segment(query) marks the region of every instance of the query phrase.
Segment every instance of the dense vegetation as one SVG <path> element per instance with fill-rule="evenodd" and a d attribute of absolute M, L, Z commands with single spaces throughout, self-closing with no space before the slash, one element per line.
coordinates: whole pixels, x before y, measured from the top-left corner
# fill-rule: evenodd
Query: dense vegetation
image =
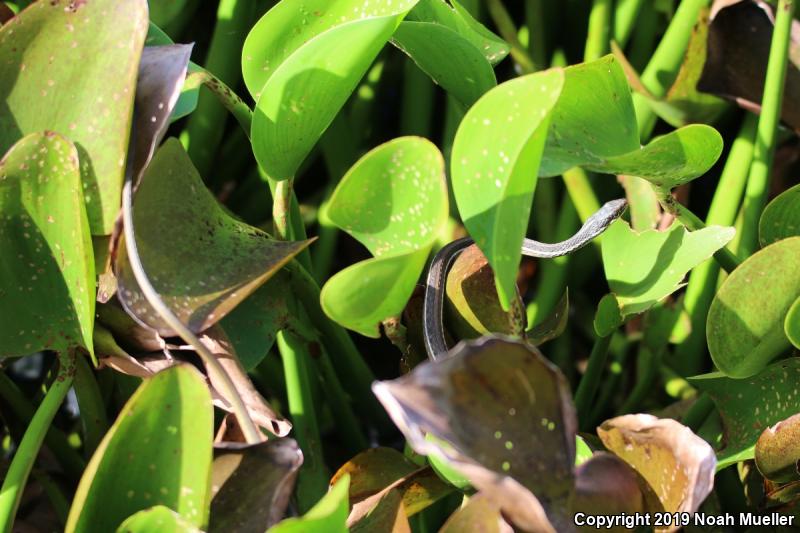
<path fill-rule="evenodd" d="M 744 531 L 755 525 L 795 531 L 800 524 L 800 191 L 798 177 L 800 119 L 800 32 L 792 0 L 525 0 L 218 0 L 25 0 L 0 2 L 0 437 L 0 531 L 157 532 L 519 531 L 630 530 Z M 713 525 L 727 514 L 735 524 Z"/>

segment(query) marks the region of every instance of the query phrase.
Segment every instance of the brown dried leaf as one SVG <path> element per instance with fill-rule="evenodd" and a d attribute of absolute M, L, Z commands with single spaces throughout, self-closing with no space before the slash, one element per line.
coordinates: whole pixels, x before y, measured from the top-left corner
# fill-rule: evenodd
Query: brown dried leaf
<path fill-rule="evenodd" d="M 404 507 L 402 494 L 396 488 L 385 493 L 381 493 L 382 495 L 376 505 L 364 516 L 358 521 L 349 526 L 352 533 L 370 533 L 379 531 L 389 533 L 412 533 Z"/>
<path fill-rule="evenodd" d="M 480 492 L 469 498 L 467 503 L 451 515 L 442 527 L 438 533 L 513 533 L 513 529 L 503 518 L 499 509 L 486 494 Z"/>

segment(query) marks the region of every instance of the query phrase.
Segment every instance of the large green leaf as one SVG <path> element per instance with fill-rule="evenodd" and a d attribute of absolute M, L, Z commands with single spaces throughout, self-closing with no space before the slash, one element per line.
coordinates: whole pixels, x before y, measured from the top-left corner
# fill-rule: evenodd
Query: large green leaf
<path fill-rule="evenodd" d="M 510 46 L 500 37 L 490 31 L 473 17 L 457 0 L 420 0 L 411 12 L 407 15 L 407 20 L 437 24 L 452 30 L 470 43 L 481 52 L 491 65 L 495 65 L 504 59 L 510 52 Z"/>
<path fill-rule="evenodd" d="M 348 497 L 349 477 L 345 474 L 317 504 L 302 517 L 298 518 L 289 518 L 269 529 L 267 533 L 348 533 L 346 523 L 348 512 Z"/>
<path fill-rule="evenodd" d="M 368 336 L 378 337 L 378 324 L 385 319 L 400 314 L 409 299 L 430 251 L 447 219 L 448 211 L 443 157 L 430 141 L 416 137 L 402 137 L 379 146 L 360 159 L 346 174 L 333 193 L 327 214 L 331 222 L 361 242 L 376 257 L 351 266 L 333 276 L 322 289 L 321 304 L 327 314 L 342 325 Z"/>
<path fill-rule="evenodd" d="M 792 305 L 787 314 L 784 325 L 785 333 L 794 346 L 800 349 L 800 295 Z"/>
<path fill-rule="evenodd" d="M 492 66 L 479 49 L 455 31 L 445 26 L 427 22 L 403 21 L 392 36 L 393 43 L 410 57 L 431 79 L 456 98 L 464 108 L 468 108 L 486 92 L 496 85 L 496 79 Z"/>
<path fill-rule="evenodd" d="M 23 135 L 44 130 L 52 130 L 68 136 L 76 144 L 81 160 L 81 174 L 91 232 L 96 235 L 111 234 L 119 210 L 138 65 L 147 29 L 147 2 L 143 0 L 98 0 L 86 1 L 55 0 L 37 2 L 0 29 L 0 94 L 4 103 L 0 111 L 0 152 L 4 152 Z"/>
<path fill-rule="evenodd" d="M 260 165 L 274 179 L 290 179 L 344 104 L 381 49 L 417 0 L 398 0 L 391 3 L 348 0 L 333 2 L 326 0 L 283 0 L 266 14 L 252 29 L 243 47 L 243 72 L 247 87 L 257 101 L 252 127 L 253 150 Z"/>
<path fill-rule="evenodd" d="M 800 394 L 797 394 L 797 384 L 800 379 L 800 358 L 790 358 L 770 365 L 754 377 L 743 379 L 732 379 L 718 372 L 690 378 L 690 382 L 699 389 L 709 394 L 715 403 L 723 421 L 725 432 L 725 446 L 717 453 L 718 469 L 739 461 L 754 458 L 754 447 L 759 437 L 764 430 L 793 415 L 800 412 Z"/>
<path fill-rule="evenodd" d="M 159 533 L 202 533 L 199 529 L 179 515 L 179 514 L 167 507 L 160 505 L 136 513 L 131 516 L 122 523 L 116 530 L 117 533 L 152 533 L 157 531 Z"/>
<path fill-rule="evenodd" d="M 609 285 L 623 317 L 644 312 L 655 304 L 681 287 L 686 273 L 707 259 L 731 240 L 734 234 L 734 228 L 713 226 L 689 233 L 680 223 L 675 223 L 665 232 L 650 230 L 639 233 L 631 229 L 626 222 L 619 220 L 611 225 L 604 235 L 602 246 L 603 263 Z"/>
<path fill-rule="evenodd" d="M 766 246 L 782 239 L 794 236 L 800 236 L 800 183 L 782 193 L 769 203 L 762 213 L 759 224 L 759 237 L 762 246 Z"/>
<path fill-rule="evenodd" d="M 134 199 L 134 221 L 138 248 L 143 265 L 154 287 L 174 313 L 195 332 L 203 331 L 218 321 L 307 245 L 309 241 L 291 242 L 273 240 L 266 233 L 235 219 L 225 211 L 206 188 L 179 141 L 169 138 L 159 150 L 147 169 Z M 118 296 L 128 312 L 140 321 L 168 337 L 175 334 L 145 299 L 136 281 L 124 245 L 120 249 L 115 268 L 119 285 Z"/>
<path fill-rule="evenodd" d="M 722 137 L 711 127 L 703 125 L 690 125 L 658 138 L 642 148 L 639 143 L 639 134 L 630 91 L 623 69 L 612 54 L 595 61 L 576 65 L 564 69 L 565 78 L 563 91 L 552 115 L 552 121 L 539 173 L 541 177 L 555 176 L 574 166 L 582 166 L 596 172 L 637 176 L 646 179 L 656 185 L 669 188 L 682 184 L 703 174 L 717 161 L 722 149 Z"/>
<path fill-rule="evenodd" d="M 466 114 L 456 134 L 452 150 L 451 169 L 453 190 L 460 214 L 468 231 L 488 260 L 495 273 L 498 295 L 503 308 L 508 309 L 516 293 L 516 277 L 536 183 L 536 178 L 546 138 L 550 114 L 561 92 L 564 76 L 562 70 L 552 70 L 516 78 L 504 83 L 485 94 Z"/>
<path fill-rule="evenodd" d="M 747 259 L 726 279 L 715 296 L 708 313 L 707 326 L 707 337 L 710 354 L 718 369 L 730 377 L 745 378 L 757 374 L 773 359 L 791 346 L 784 330 L 785 319 L 790 308 L 800 295 L 800 271 L 797 267 L 797 260 L 800 255 L 800 237 L 791 237 L 777 242 L 761 250 Z"/>
<path fill-rule="evenodd" d="M 89 463 L 78 486 L 66 525 L 66 532 L 114 531 L 129 515 L 156 505 L 163 505 L 175 511 L 191 524 L 200 528 L 206 523 L 210 493 L 210 471 L 212 458 L 213 412 L 210 393 L 202 375 L 189 365 L 178 365 L 145 380 L 126 404 Z"/>
<path fill-rule="evenodd" d="M 91 352 L 95 297 L 93 252 L 80 178 L 78 154 L 72 143 L 57 134 L 47 132 L 28 135 L 17 143 L 0 161 L 0 249 L 4 258 L 0 263 L 0 309 L 4 310 L 0 325 L 0 356 L 23 355 L 46 349 L 63 350 L 69 347 L 83 347 Z"/>

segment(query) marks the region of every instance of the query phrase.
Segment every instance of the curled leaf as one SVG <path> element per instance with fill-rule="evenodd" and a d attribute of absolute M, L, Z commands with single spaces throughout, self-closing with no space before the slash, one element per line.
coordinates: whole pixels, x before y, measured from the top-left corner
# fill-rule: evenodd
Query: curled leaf
<path fill-rule="evenodd" d="M 795 236 L 800 236 L 800 183 L 783 192 L 770 202 L 764 210 L 759 221 L 759 237 L 762 248 L 779 240 Z"/>
<path fill-rule="evenodd" d="M 800 434 L 800 412 L 764 430 L 756 443 L 755 450 L 755 459 L 756 465 L 763 476 L 772 481 L 782 483 L 793 481 L 800 479 Z"/>
<path fill-rule="evenodd" d="M 498 507 L 492 503 L 491 499 L 484 494 L 479 492 L 469 498 L 465 505 L 452 514 L 441 528 L 439 533 L 513 533 L 513 528 L 505 522 Z"/>
<path fill-rule="evenodd" d="M 598 452 L 576 469 L 575 489 L 570 499 L 570 508 L 573 513 L 581 512 L 587 515 L 612 515 L 640 513 L 644 512 L 644 501 L 637 474 L 628 464 L 616 456 L 605 452 Z"/>
<path fill-rule="evenodd" d="M 170 138 L 162 146 L 147 169 L 135 197 L 133 214 L 139 251 L 143 265 L 153 285 L 167 306 L 194 332 L 203 331 L 221 319 L 234 307 L 268 279 L 289 260 L 308 245 L 310 241 L 297 242 L 275 241 L 263 232 L 228 215 L 205 187 L 179 141 Z M 165 337 L 174 336 L 174 332 L 152 308 L 141 291 L 130 267 L 125 247 L 121 245 L 115 268 L 119 285 L 118 296 L 125 309 L 136 319 Z"/>
<path fill-rule="evenodd" d="M 651 415 L 637 414 L 617 417 L 606 421 L 598 429 L 598 434 L 607 448 L 631 466 L 645 482 L 645 504 L 649 512 L 663 511 L 668 512 L 695 512 L 713 489 L 716 460 L 713 449 L 687 427 L 671 419 L 659 419 Z M 679 524 L 666 528 L 657 529 L 657 531 L 677 531 Z"/>

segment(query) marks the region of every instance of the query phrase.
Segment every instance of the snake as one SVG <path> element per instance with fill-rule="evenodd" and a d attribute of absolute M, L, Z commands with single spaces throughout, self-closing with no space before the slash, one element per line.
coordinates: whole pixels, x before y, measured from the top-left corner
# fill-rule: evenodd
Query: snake
<path fill-rule="evenodd" d="M 436 254 L 431 262 L 427 275 L 423 306 L 423 328 L 425 347 L 429 359 L 436 360 L 449 351 L 445 338 L 443 321 L 444 287 L 449 270 L 455 260 L 463 250 L 475 242 L 471 237 L 464 237 L 453 241 L 442 247 Z M 553 258 L 569 254 L 583 247 L 606 230 L 623 212 L 627 206 L 626 199 L 617 199 L 604 203 L 600 209 L 591 215 L 577 232 L 567 239 L 556 243 L 542 243 L 525 237 L 521 247 L 521 253 L 526 256 L 541 258 Z"/>

